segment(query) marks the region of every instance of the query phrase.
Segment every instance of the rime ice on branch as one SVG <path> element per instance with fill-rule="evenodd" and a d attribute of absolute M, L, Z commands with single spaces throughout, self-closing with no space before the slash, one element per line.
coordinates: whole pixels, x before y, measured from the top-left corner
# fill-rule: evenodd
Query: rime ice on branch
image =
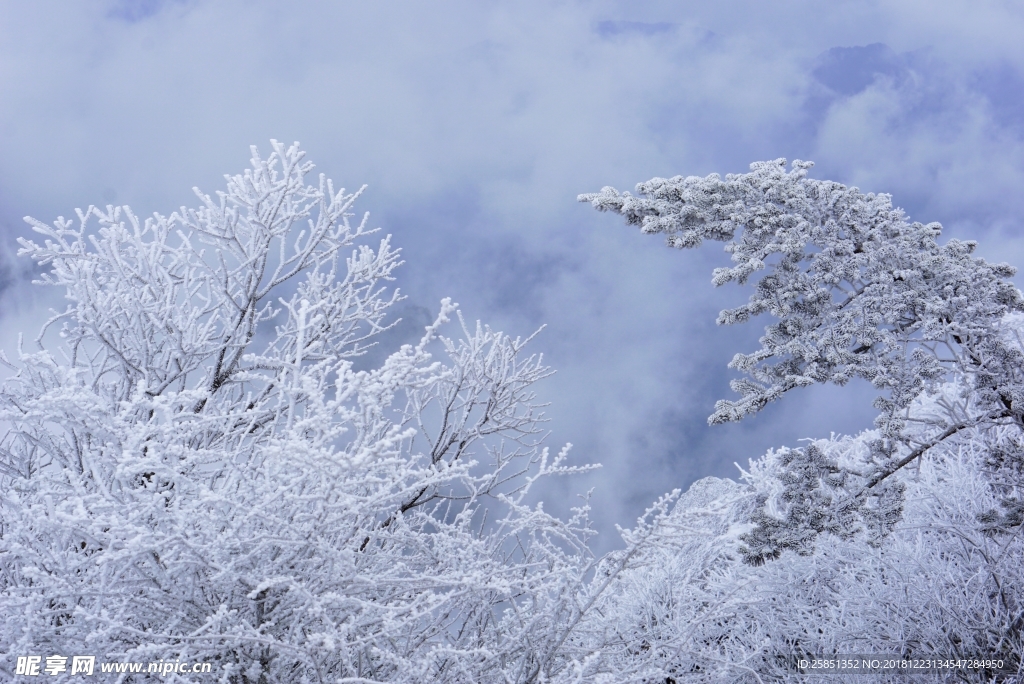
<path fill-rule="evenodd" d="M 0 418 L 7 429 L 0 447 L 0 649 L 6 653 L 91 653 L 129 661 L 214 662 L 224 682 L 372 682 L 556 681 L 582 653 L 566 636 L 580 619 L 579 605 L 565 598 L 581 594 L 593 563 L 585 505 L 567 522 L 527 504 L 530 487 L 541 477 L 578 471 L 543 447 L 545 418 L 532 386 L 551 372 L 521 339 L 462 322 L 452 340 L 442 334 L 456 308 L 446 299 L 418 342 L 393 352 L 379 368 L 356 372 L 351 364 L 387 325 L 385 314 L 400 295 L 387 291 L 400 257 L 387 238 L 367 246 L 366 220 L 349 222 L 357 194 L 338 189 L 324 176 L 307 185 L 311 167 L 298 147 L 274 143 L 269 158 L 253 152 L 251 169 L 227 179 L 227 189 L 213 197 L 197 191 L 199 207 L 142 219 L 126 207 L 91 208 L 50 225 L 28 219 L 44 242 L 23 241 L 22 252 L 48 268 L 42 282 L 64 289 L 69 305 L 46 324 L 34 350 L 22 350 L 0 394 Z M 13 657 L 0 664 L 13 677 Z"/>
<path fill-rule="evenodd" d="M 725 176 L 656 178 L 636 186 L 637 196 L 607 188 L 578 197 L 599 210 L 617 213 L 646 233 L 663 233 L 672 248 L 694 248 L 706 240 L 723 241 L 734 265 L 714 270 L 713 284 L 756 282 L 747 304 L 720 312 L 718 324 L 742 323 L 763 312 L 773 316 L 757 351 L 737 354 L 729 365 L 746 376 L 731 382 L 740 399 L 718 401 L 709 423 L 733 422 L 756 412 L 793 389 L 817 383 L 844 384 L 857 377 L 883 391 L 875 402 L 879 435 L 869 458 L 857 468 L 840 468 L 821 453 L 794 453 L 786 466 L 787 501 L 806 503 L 789 507 L 783 518 L 762 519 L 750 537 L 749 560 L 758 563 L 790 547 L 807 553 L 816 535 L 826 530 L 848 535 L 873 522 L 864 518 L 868 510 L 890 522 L 897 518 L 902 501 L 892 475 L 942 442 L 967 429 L 1006 426 L 1024 430 L 1024 352 L 1019 340 L 1005 334 L 1007 315 L 1024 310 L 1024 297 L 1008 279 L 1016 272 L 1007 264 L 991 264 L 971 255 L 977 243 L 952 240 L 939 245 L 940 224 L 911 223 L 886 195 L 865 194 L 837 183 L 807 178 L 810 162 L 795 161 L 787 172 L 785 159 L 752 164 L 750 173 Z M 912 415 L 911 403 L 922 394 L 936 394 L 942 383 L 955 380 L 960 390 L 955 396 L 943 395 L 938 410 L 925 417 Z"/>

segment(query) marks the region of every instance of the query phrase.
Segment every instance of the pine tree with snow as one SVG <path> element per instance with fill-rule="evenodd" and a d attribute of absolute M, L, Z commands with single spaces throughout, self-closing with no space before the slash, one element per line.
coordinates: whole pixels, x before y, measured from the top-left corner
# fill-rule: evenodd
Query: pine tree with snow
<path fill-rule="evenodd" d="M 746 283 L 762 270 L 747 304 L 720 312 L 718 324 L 737 324 L 765 312 L 778 319 L 766 326 L 758 351 L 736 354 L 729 366 L 746 374 L 731 383 L 741 398 L 717 402 L 710 424 L 741 420 L 795 389 L 818 383 L 845 384 L 855 377 L 866 380 L 883 392 L 875 401 L 877 434 L 869 455 L 855 467 L 841 468 L 822 453 L 808 449 L 787 452 L 779 475 L 783 488 L 780 510 L 760 509 L 745 552 L 750 563 L 776 558 L 787 548 L 810 554 L 815 540 L 825 530 L 842 536 L 885 533 L 899 519 L 903 498 L 897 473 L 965 431 L 1006 428 L 1024 435 L 1024 346 L 1006 321 L 1024 310 L 1024 295 L 1008 280 L 1016 271 L 1007 264 L 991 264 L 972 255 L 977 243 L 951 240 L 939 245 L 940 225 L 910 222 L 885 194 L 867 194 L 834 182 L 807 178 L 810 162 L 777 160 L 752 164 L 750 173 L 725 176 L 657 178 L 637 185 L 637 196 L 610 188 L 578 197 L 601 211 L 615 212 L 646 233 L 664 233 L 671 248 L 695 248 L 706 240 L 723 241 L 734 265 L 714 270 L 713 284 Z M 924 394 L 938 398 L 929 414 L 911 416 L 911 403 Z M 1012 524 L 1019 499 L 1011 499 L 1001 523 Z M 1019 467 L 1021 452 L 1012 452 L 1008 468 Z M 956 394 L 940 393 L 940 387 L 957 387 Z"/>

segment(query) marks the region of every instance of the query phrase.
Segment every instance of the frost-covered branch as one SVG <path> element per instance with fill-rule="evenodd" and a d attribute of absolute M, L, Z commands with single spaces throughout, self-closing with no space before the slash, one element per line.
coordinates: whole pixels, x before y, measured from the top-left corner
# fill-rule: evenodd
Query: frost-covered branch
<path fill-rule="evenodd" d="M 551 372 L 521 339 L 463 322 L 452 339 L 443 334 L 458 308 L 447 299 L 418 342 L 393 351 L 379 367 L 356 371 L 352 364 L 391 324 L 386 315 L 401 296 L 390 288 L 400 257 L 387 238 L 368 246 L 366 222 L 349 223 L 356 194 L 338 190 L 325 177 L 306 185 L 311 167 L 298 147 L 274 143 L 267 159 L 253 149 L 251 167 L 213 198 L 196 190 L 201 206 L 143 220 L 126 207 L 91 208 L 49 225 L 28 218 L 44 243 L 22 241 L 22 252 L 48 268 L 40 282 L 64 289 L 69 304 L 46 325 L 32 353 L 22 349 L 0 394 L 0 539 L 0 640 L 6 653 L 94 653 L 108 660 L 214 662 L 224 682 L 502 682 L 555 681 L 573 667 L 565 648 L 548 648 L 571 634 L 580 615 L 564 607 L 586 590 L 592 558 L 586 505 L 562 521 L 528 499 L 538 479 L 586 469 L 567 465 L 568 447 L 550 458 L 534 387 Z M 12 678 L 13 659 L 0 666 Z"/>
<path fill-rule="evenodd" d="M 747 304 L 720 312 L 718 324 L 742 323 L 764 312 L 778 319 L 766 326 L 760 350 L 735 356 L 729 365 L 746 376 L 731 382 L 740 399 L 717 401 L 710 424 L 741 420 L 797 388 L 819 383 L 843 385 L 855 378 L 866 380 L 883 392 L 875 401 L 879 442 L 867 479 L 848 473 L 845 496 L 825 497 L 789 523 L 801 527 L 804 549 L 823 528 L 821 520 L 846 519 L 888 478 L 967 426 L 1012 424 L 1024 431 L 1024 347 L 1004 335 L 1007 317 L 1024 310 L 1024 296 L 1009 280 L 1016 270 L 1005 264 L 991 264 L 972 255 L 977 243 L 954 240 L 938 244 L 941 225 L 909 222 L 887 195 L 866 194 L 838 183 L 807 178 L 810 162 L 794 161 L 790 171 L 783 159 L 752 164 L 750 173 L 725 176 L 656 178 L 637 186 L 638 197 L 611 188 L 578 197 L 600 210 L 617 213 L 646 233 L 664 233 L 670 247 L 692 248 L 708 240 L 723 241 L 734 265 L 714 270 L 713 284 L 745 283 L 762 270 Z M 914 401 L 953 381 L 971 400 L 975 411 L 969 418 L 954 410 L 927 423 L 915 422 L 908 413 Z M 791 484 L 807 478 L 793 470 Z"/>

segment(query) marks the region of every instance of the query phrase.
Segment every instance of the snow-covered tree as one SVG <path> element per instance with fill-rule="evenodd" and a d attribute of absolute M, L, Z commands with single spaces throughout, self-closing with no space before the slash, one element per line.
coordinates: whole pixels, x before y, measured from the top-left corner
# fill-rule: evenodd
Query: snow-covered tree
<path fill-rule="evenodd" d="M 579 195 L 599 210 L 618 213 L 645 233 L 665 233 L 670 247 L 693 248 L 708 240 L 724 241 L 734 265 L 714 270 L 713 284 L 744 283 L 763 269 L 747 304 L 720 313 L 719 324 L 742 323 L 763 312 L 779 319 L 766 327 L 759 351 L 735 356 L 729 366 L 747 375 L 732 382 L 741 399 L 717 402 L 710 424 L 740 420 L 794 389 L 817 383 L 844 384 L 859 377 L 884 392 L 876 399 L 878 432 L 868 455 L 854 467 L 844 467 L 816 448 L 796 449 L 779 456 L 780 507 L 755 513 L 756 527 L 746 537 L 745 555 L 752 564 L 777 557 L 787 548 L 808 554 L 823 531 L 849 538 L 862 530 L 875 537 L 889 530 L 901 514 L 904 485 L 894 475 L 946 441 L 970 430 L 1009 430 L 1016 445 L 1024 434 L 1024 346 L 1006 321 L 1024 308 L 1022 293 L 1008 280 L 1016 270 L 972 256 L 976 243 L 951 240 L 939 245 L 940 225 L 909 222 L 887 195 L 865 194 L 853 187 L 807 178 L 808 162 L 795 161 L 787 172 L 785 159 L 752 164 L 750 173 L 725 176 L 656 178 L 637 186 L 638 197 L 606 187 L 600 193 Z M 1021 501 L 1016 493 L 1003 502 L 1002 526 L 1019 525 Z M 909 406 L 923 394 L 936 396 L 931 412 L 912 416 Z M 1022 450 L 1004 450 L 1004 472 L 1022 468 Z"/>
<path fill-rule="evenodd" d="M 322 175 L 310 186 L 305 179 L 311 167 L 298 147 L 275 143 L 267 159 L 253 149 L 252 166 L 213 198 L 198 191 L 199 208 L 141 219 L 125 207 L 91 208 L 49 225 L 27 218 L 44 243 L 23 241 L 23 252 L 47 269 L 42 282 L 65 290 L 68 304 L 9 365 L 13 372 L 0 391 L 0 571 L 0 671 L 11 678 L 16 654 L 93 653 L 106 660 L 215 662 L 218 681 L 245 684 L 272 682 L 537 682 L 571 678 L 588 653 L 574 651 L 569 637 L 587 607 L 587 574 L 593 566 L 585 504 L 566 522 L 526 503 L 537 478 L 575 471 L 544 448 L 543 414 L 531 388 L 550 372 L 521 339 L 462 322 L 455 339 L 442 334 L 456 307 L 446 299 L 418 342 L 393 352 L 379 368 L 355 371 L 352 363 L 388 324 L 385 317 L 399 292 L 387 290 L 400 257 L 387 238 L 368 246 L 366 220 L 350 222 L 355 193 L 338 190 Z"/>
<path fill-rule="evenodd" d="M 809 677 L 797 669 L 795 659 L 850 655 L 1003 660 L 1002 670 L 932 670 L 925 674 L 892 672 L 869 675 L 872 682 L 1018 682 L 1024 671 L 1024 540 L 1020 534 L 993 534 L 983 521 L 984 513 L 1000 501 L 982 467 L 1001 435 L 973 431 L 942 445 L 906 477 L 906 503 L 902 522 L 877 544 L 827 534 L 820 538 L 813 555 L 787 554 L 755 568 L 743 562 L 745 534 L 758 504 L 757 488 L 775 480 L 769 472 L 784 469 L 790 449 L 774 451 L 752 462 L 746 484 L 710 478 L 696 482 L 683 496 L 627 570 L 617 576 L 579 632 L 604 643 L 602 650 L 613 672 L 642 672 L 646 677 L 620 681 L 675 682 L 807 682 Z M 841 464 L 868 458 L 877 430 L 855 436 L 816 441 L 810 447 Z M 609 633 L 620 636 L 618 643 L 604 636 Z"/>

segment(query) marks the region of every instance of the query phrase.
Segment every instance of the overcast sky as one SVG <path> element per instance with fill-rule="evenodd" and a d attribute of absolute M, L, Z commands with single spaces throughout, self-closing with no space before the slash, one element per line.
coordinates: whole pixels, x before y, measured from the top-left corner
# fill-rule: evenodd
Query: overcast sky
<path fill-rule="evenodd" d="M 248 164 L 250 143 L 269 150 L 268 140 L 300 141 L 319 170 L 348 188 L 370 185 L 359 206 L 404 250 L 401 286 L 408 320 L 419 325 L 445 295 L 460 303 L 466 316 L 521 336 L 547 324 L 534 346 L 558 372 L 539 389 L 551 406 L 552 447 L 571 440 L 577 461 L 604 463 L 598 475 L 561 483 L 548 492 L 557 510 L 567 495 L 593 486 L 603 547 L 614 545 L 613 521 L 628 525 L 655 496 L 706 475 L 736 476 L 736 466 L 772 447 L 870 426 L 872 393 L 864 387 L 807 390 L 738 425 L 707 427 L 714 400 L 730 396 L 728 361 L 735 352 L 754 349 L 764 321 L 733 329 L 714 326 L 717 310 L 747 300 L 741 287 L 712 288 L 710 270 L 728 262 L 717 242 L 694 252 L 677 252 L 574 199 L 609 184 L 625 191 L 654 176 L 744 172 L 752 161 L 783 157 L 815 160 L 813 175 L 889 194 L 917 220 L 943 222 L 946 236 L 978 239 L 984 257 L 1024 266 L 1021 218 L 1024 203 L 1024 7 L 1020 2 L 979 0 L 631 2 L 492 2 L 42 1 L 0 1 L 0 231 L 10 253 L 27 214 L 46 221 L 90 204 L 130 204 L 140 215 L 194 204 L 192 185 L 211 193 Z M 26 287 L 17 264 L 3 278 L 0 343 L 11 346 L 19 329 L 33 336 L 48 299 Z"/>

